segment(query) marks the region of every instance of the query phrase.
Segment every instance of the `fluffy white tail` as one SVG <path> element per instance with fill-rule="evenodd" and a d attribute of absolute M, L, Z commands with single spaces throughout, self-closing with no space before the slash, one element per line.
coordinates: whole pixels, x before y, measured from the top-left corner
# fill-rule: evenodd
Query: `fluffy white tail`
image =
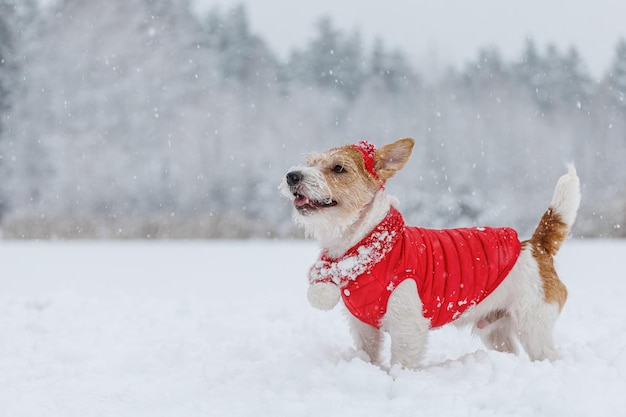
<path fill-rule="evenodd" d="M 573 164 L 569 164 L 567 173 L 559 178 L 552 199 L 550 206 L 554 212 L 558 214 L 570 230 L 576 218 L 581 199 L 580 188 L 580 182 Z"/>
<path fill-rule="evenodd" d="M 567 173 L 559 178 L 549 208 L 544 214 L 531 239 L 531 241 L 535 247 L 544 251 L 553 256 L 558 250 L 568 234 L 576 218 L 577 213 L 581 198 L 580 191 L 580 182 L 573 164 L 569 164 Z"/>

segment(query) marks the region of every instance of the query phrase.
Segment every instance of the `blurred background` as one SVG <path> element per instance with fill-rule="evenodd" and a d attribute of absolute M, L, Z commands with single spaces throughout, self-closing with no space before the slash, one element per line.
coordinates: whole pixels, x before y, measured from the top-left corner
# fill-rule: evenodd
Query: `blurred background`
<path fill-rule="evenodd" d="M 279 196 L 277 186 L 290 166 L 300 163 L 307 152 L 367 139 L 379 146 L 402 137 L 414 137 L 417 142 L 411 161 L 387 188 L 400 199 L 407 222 L 427 227 L 512 225 L 524 235 L 533 231 L 567 162 L 575 162 L 583 185 L 583 202 L 573 234 L 580 237 L 622 237 L 626 235 L 626 73 L 626 6 L 605 0 L 554 4 L 533 0 L 516 6 L 493 0 L 441 2 L 392 0 L 385 2 L 297 2 L 282 0 L 255 2 L 192 0 L 22 1 L 0 0 L 0 233 L 4 239 L 40 239 L 283 238 L 303 235 L 290 224 L 290 203 Z"/>

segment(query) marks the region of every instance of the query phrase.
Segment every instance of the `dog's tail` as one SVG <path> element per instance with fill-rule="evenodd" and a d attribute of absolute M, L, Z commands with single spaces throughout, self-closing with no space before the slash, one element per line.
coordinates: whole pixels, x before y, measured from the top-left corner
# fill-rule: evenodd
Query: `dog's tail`
<path fill-rule="evenodd" d="M 567 236 L 575 220 L 580 202 L 581 198 L 580 191 L 580 182 L 573 164 L 569 164 L 567 173 L 559 178 L 550 204 L 547 210 L 542 217 L 533 235 L 530 240 L 535 249 L 554 257 Z"/>

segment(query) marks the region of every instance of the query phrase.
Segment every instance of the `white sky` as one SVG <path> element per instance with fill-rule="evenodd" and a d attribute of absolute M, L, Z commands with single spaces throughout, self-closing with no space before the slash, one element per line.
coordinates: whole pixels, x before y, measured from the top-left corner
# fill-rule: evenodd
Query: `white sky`
<path fill-rule="evenodd" d="M 526 37 L 531 36 L 542 50 L 549 43 L 555 43 L 562 52 L 574 44 L 594 77 L 599 77 L 607 70 L 613 57 L 617 41 L 621 37 L 626 38 L 626 0 L 531 0 L 517 1 L 495 0 L 319 0 L 309 1 L 281 0 L 196 0 L 199 10 L 207 10 L 218 5 L 224 10 L 240 3 L 246 4 L 252 30 L 263 37 L 274 51 L 285 57 L 291 48 L 303 46 L 314 34 L 316 21 L 323 15 L 331 16 L 336 27 L 345 30 L 358 29 L 370 46 L 373 37 L 380 36 L 389 48 L 398 47 L 423 71 L 443 69 L 449 62 L 458 66 L 476 56 L 478 48 L 484 46 L 497 46 L 507 60 L 520 56 Z"/>

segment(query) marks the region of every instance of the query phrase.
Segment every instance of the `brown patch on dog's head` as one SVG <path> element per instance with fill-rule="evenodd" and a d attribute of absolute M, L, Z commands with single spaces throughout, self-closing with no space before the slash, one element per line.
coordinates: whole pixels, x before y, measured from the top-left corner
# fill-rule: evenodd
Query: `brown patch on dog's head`
<path fill-rule="evenodd" d="M 346 213 L 353 213 L 359 210 L 373 198 L 380 185 L 367 171 L 360 151 L 350 146 L 345 146 L 338 148 L 334 148 L 322 153 L 312 153 L 307 156 L 307 167 L 313 168 L 321 174 L 328 189 L 329 197 L 338 204 L 332 209 Z"/>
<path fill-rule="evenodd" d="M 343 206 L 353 212 L 362 210 L 365 205 L 371 201 L 375 193 L 385 184 L 386 180 L 394 176 L 396 172 L 403 168 L 410 157 L 415 141 L 409 137 L 384 146 L 370 154 L 363 150 L 363 142 L 357 145 L 351 145 L 332 149 L 322 154 L 317 154 L 308 159 L 308 165 L 317 166 L 324 174 L 334 200 L 338 201 L 338 206 Z M 373 146 L 369 145 L 373 151 Z"/>

